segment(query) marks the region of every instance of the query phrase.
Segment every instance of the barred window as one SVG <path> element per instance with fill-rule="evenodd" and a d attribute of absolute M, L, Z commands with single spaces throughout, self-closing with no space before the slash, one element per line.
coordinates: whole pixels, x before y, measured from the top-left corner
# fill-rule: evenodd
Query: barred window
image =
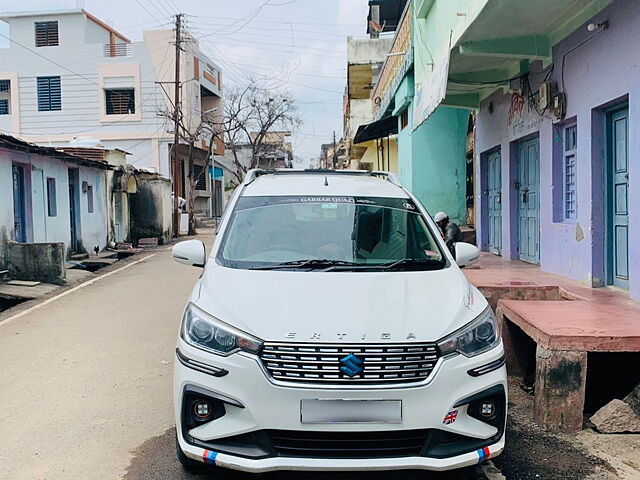
<path fill-rule="evenodd" d="M 58 23 L 57 21 L 48 21 L 44 22 L 35 22 L 35 43 L 36 47 L 55 46 L 59 46 Z"/>
<path fill-rule="evenodd" d="M 57 216 L 57 209 L 56 182 L 55 178 L 48 177 L 47 180 L 47 196 L 48 216 L 54 217 Z"/>
<path fill-rule="evenodd" d="M 10 80 L 6 79 L 2 79 L 1 81 L 0 79 L 0 93 L 3 92 L 9 92 L 10 90 Z"/>
<path fill-rule="evenodd" d="M 135 89 L 111 89 L 109 90 L 105 90 L 106 114 L 109 115 L 116 115 L 131 114 L 135 113 Z"/>
<path fill-rule="evenodd" d="M 203 166 L 198 165 L 194 164 L 192 168 L 192 177 L 194 180 L 197 179 L 195 190 L 206 191 L 207 189 L 206 172 L 203 172 Z"/>
<path fill-rule="evenodd" d="M 408 125 L 408 115 L 409 111 L 407 107 L 401 114 L 401 129 L 403 129 L 407 127 Z"/>
<path fill-rule="evenodd" d="M 0 115 L 8 115 L 9 113 L 9 101 L 6 99 L 0 99 Z"/>
<path fill-rule="evenodd" d="M 88 213 L 93 213 L 94 211 L 94 201 L 93 186 L 88 184 L 87 189 L 87 201 Z"/>
<path fill-rule="evenodd" d="M 577 124 L 566 126 L 564 132 L 564 211 L 566 219 L 575 219 L 577 213 L 576 192 L 577 188 L 576 183 L 576 172 L 577 128 Z"/>

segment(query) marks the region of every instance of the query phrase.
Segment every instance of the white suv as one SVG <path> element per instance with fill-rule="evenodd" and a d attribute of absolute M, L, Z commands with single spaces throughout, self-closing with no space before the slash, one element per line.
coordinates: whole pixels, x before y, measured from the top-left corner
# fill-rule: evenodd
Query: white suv
<path fill-rule="evenodd" d="M 179 262 L 204 268 L 187 304 L 178 337 L 174 377 L 174 393 L 178 459 L 188 468 L 203 463 L 250 472 L 281 470 L 366 470 L 411 469 L 446 470 L 476 464 L 503 452 L 506 415 L 506 375 L 504 351 L 493 313 L 483 295 L 467 281 L 460 268 L 479 257 L 477 247 L 458 242 L 450 253 L 429 213 L 391 174 L 383 172 L 338 171 L 252 170 L 231 199 L 208 259 L 202 242 L 191 240 L 176 244 L 171 255 Z"/>

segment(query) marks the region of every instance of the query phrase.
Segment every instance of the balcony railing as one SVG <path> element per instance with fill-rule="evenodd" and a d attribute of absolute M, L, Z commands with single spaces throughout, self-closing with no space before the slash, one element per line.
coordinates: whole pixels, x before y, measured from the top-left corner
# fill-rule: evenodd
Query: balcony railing
<path fill-rule="evenodd" d="M 104 45 L 104 57 L 131 57 L 133 54 L 133 43 L 109 43 Z"/>
<path fill-rule="evenodd" d="M 392 48 L 384 64 L 380 77 L 374 88 L 372 97 L 373 101 L 373 114 L 377 120 L 385 111 L 390 101 L 390 96 L 398 86 L 398 82 L 402 79 L 413 58 L 412 51 L 412 21 L 411 2 L 408 2 L 399 25 L 396 31 Z"/>

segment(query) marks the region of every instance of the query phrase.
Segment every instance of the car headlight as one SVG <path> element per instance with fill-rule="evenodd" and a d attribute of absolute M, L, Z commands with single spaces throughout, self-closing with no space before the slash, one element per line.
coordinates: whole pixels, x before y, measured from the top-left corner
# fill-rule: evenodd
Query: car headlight
<path fill-rule="evenodd" d="M 497 346 L 500 341 L 495 317 L 490 307 L 486 307 L 488 308 L 474 320 L 470 323 L 447 337 L 439 341 L 438 345 L 441 355 L 448 355 L 454 353 L 459 353 L 468 357 L 476 356 L 489 350 Z"/>
<path fill-rule="evenodd" d="M 243 351 L 254 354 L 257 354 L 262 345 L 262 341 L 218 320 L 195 306 L 193 304 L 189 304 L 184 314 L 181 332 L 181 336 L 186 342 L 195 347 L 215 353 L 220 355 L 227 356 L 238 351 Z"/>

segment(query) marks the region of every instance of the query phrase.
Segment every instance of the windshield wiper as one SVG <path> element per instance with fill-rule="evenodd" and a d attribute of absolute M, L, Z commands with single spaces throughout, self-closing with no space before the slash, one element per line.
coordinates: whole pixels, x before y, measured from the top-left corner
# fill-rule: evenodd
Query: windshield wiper
<path fill-rule="evenodd" d="M 272 265 L 256 266 L 251 267 L 252 270 L 271 270 L 291 268 L 303 268 L 307 267 L 314 268 L 322 268 L 340 266 L 354 266 L 359 264 L 347 261 L 323 259 L 308 259 L 306 260 L 296 260 L 284 262 Z"/>
<path fill-rule="evenodd" d="M 428 265 L 438 265 L 442 262 L 434 260 L 422 258 L 404 258 L 387 264 L 381 265 L 381 268 L 388 269 L 392 269 L 403 266 L 412 265 L 417 265 L 421 266 Z"/>
<path fill-rule="evenodd" d="M 386 263 L 373 263 L 369 264 L 363 263 L 356 263 L 348 265 L 332 265 L 324 271 L 347 270 L 391 270 L 399 268 L 397 267 L 410 266 L 425 266 L 430 268 L 428 269 L 434 269 L 442 265 L 442 261 L 420 258 L 404 258 L 398 260 Z"/>

